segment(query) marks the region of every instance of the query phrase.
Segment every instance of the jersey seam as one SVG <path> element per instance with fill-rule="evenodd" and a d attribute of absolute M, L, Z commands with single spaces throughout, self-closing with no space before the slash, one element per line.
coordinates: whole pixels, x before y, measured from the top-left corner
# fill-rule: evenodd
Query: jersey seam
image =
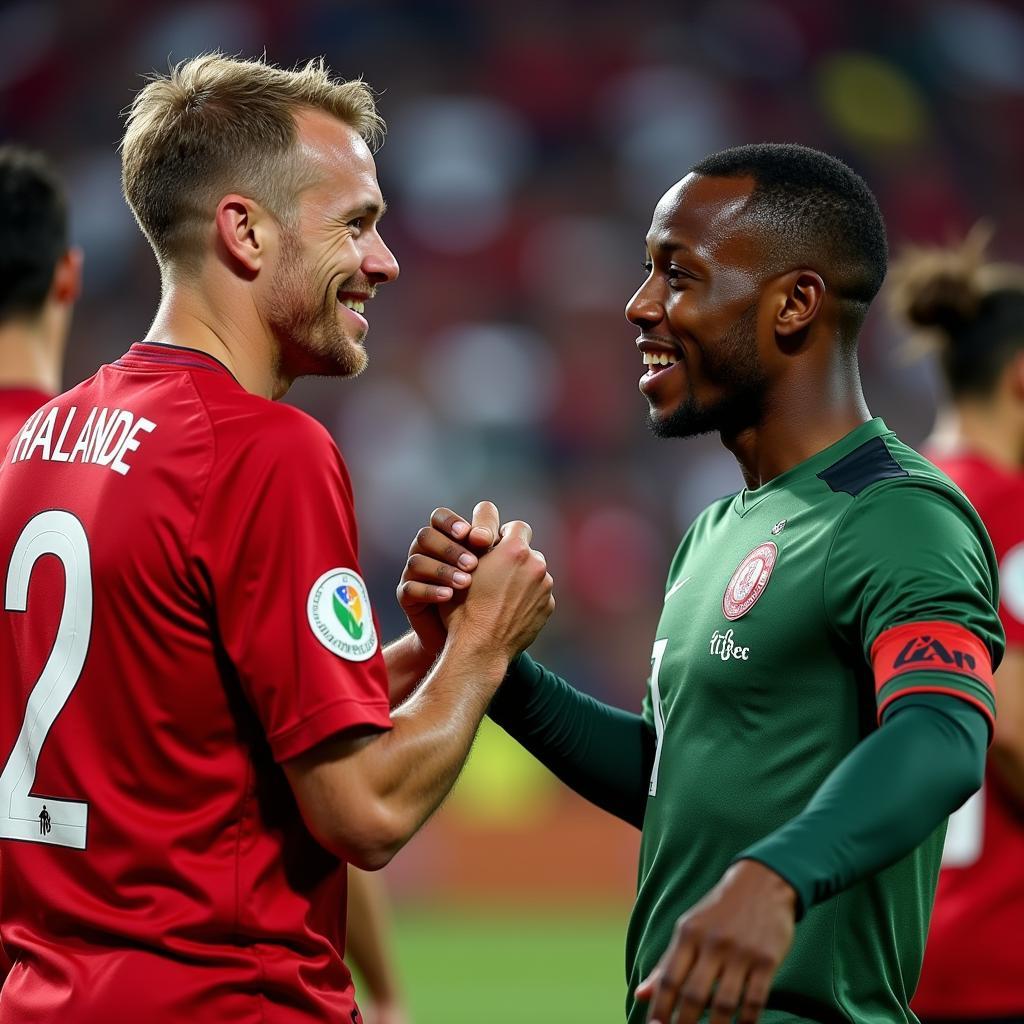
<path fill-rule="evenodd" d="M 206 418 L 212 442 L 211 446 L 213 452 L 208 473 L 199 502 L 186 546 L 186 550 L 188 558 L 188 571 L 194 586 L 197 582 L 194 575 L 194 543 L 203 514 L 211 487 L 212 478 L 218 459 L 217 435 L 212 416 L 200 391 L 192 377 L 190 371 L 188 375 L 188 381 Z"/>
<path fill-rule="evenodd" d="M 235 898 L 234 927 L 236 947 L 242 949 L 242 926 L 241 919 L 242 897 L 241 889 L 242 885 L 241 849 L 244 825 L 246 818 L 246 809 L 250 800 L 250 789 L 253 783 L 253 766 L 251 761 L 247 759 L 245 780 L 236 825 L 235 858 Z M 251 949 L 251 954 L 260 978 L 261 986 L 256 994 L 260 1017 L 263 1024 L 267 1024 L 266 1004 L 264 995 L 267 979 L 265 964 L 258 951 L 258 946 L 254 945 Z"/>
<path fill-rule="evenodd" d="M 834 1004 L 850 1024 L 854 1024 L 853 1019 L 849 1014 L 844 1003 L 840 1000 L 837 985 L 838 978 L 836 968 L 838 939 L 839 935 L 839 919 L 842 907 L 842 902 L 845 892 L 840 892 L 835 896 L 836 906 L 833 916 L 832 929 L 833 934 L 832 943 L 830 968 L 832 993 Z"/>

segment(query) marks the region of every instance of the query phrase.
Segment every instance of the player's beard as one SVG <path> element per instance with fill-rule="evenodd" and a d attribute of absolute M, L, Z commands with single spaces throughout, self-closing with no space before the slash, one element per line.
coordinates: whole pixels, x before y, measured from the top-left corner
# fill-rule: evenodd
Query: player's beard
<path fill-rule="evenodd" d="M 303 367 L 302 372 L 320 375 L 348 377 L 358 375 L 367 366 L 368 356 L 354 331 L 347 333 L 338 320 L 337 290 L 317 300 L 312 291 L 314 277 L 308 269 L 297 233 L 285 230 L 282 235 L 282 255 L 273 280 L 267 316 L 269 325 L 280 342 L 293 350 L 294 360 Z"/>
<path fill-rule="evenodd" d="M 725 396 L 710 404 L 701 404 L 692 393 L 666 416 L 658 417 L 652 411 L 647 421 L 654 436 L 664 438 L 688 437 L 717 431 L 726 437 L 734 436 L 743 430 L 760 422 L 763 416 L 767 381 L 758 356 L 756 338 L 757 308 L 752 303 L 720 340 L 702 347 L 702 369 L 704 377 L 723 391 Z"/>

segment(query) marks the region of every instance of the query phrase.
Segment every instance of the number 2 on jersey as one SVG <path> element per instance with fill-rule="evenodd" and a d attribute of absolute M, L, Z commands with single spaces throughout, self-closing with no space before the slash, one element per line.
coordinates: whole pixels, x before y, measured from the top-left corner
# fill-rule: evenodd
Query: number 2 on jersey
<path fill-rule="evenodd" d="M 83 801 L 39 797 L 32 794 L 39 756 L 51 728 L 76 686 L 83 668 L 91 634 L 93 600 L 90 555 L 87 537 L 79 520 L 68 511 L 50 510 L 38 514 L 26 525 L 15 546 L 6 581 L 5 609 L 10 612 L 26 612 L 30 577 L 37 561 L 48 553 L 56 556 L 63 565 L 65 584 L 63 608 L 52 650 L 29 696 L 25 716 L 12 751 L 0 776 L 0 837 L 80 849 L 86 848 L 88 804 Z"/>
<path fill-rule="evenodd" d="M 668 644 L 668 638 L 656 640 L 652 649 L 651 668 L 650 695 L 656 738 L 656 747 L 649 787 L 649 796 L 655 796 L 657 791 L 658 776 L 664 733 L 664 720 L 662 711 L 659 678 L 660 669 L 663 657 Z"/>

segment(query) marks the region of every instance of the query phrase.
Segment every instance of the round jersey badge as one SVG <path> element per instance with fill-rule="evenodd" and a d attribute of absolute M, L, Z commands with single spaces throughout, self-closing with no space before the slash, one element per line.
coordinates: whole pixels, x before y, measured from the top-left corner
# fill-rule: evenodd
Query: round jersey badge
<path fill-rule="evenodd" d="M 769 541 L 756 546 L 741 562 L 730 579 L 723 598 L 723 611 L 727 619 L 736 620 L 750 611 L 765 589 L 778 556 L 777 544 Z"/>
<path fill-rule="evenodd" d="M 359 662 L 369 660 L 377 650 L 378 641 L 365 582 L 356 572 L 344 568 L 336 568 L 325 573 L 312 585 L 307 602 L 307 617 L 314 635 L 328 650 L 347 660 Z"/>

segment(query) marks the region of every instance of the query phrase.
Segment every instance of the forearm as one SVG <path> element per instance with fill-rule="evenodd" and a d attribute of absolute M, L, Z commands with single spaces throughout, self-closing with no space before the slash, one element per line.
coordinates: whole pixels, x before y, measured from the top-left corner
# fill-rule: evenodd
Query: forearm
<path fill-rule="evenodd" d="M 881 728 L 858 745 L 827 778 L 802 813 L 781 828 L 741 853 L 737 859 L 752 858 L 775 870 L 795 888 L 803 911 L 905 856 L 931 834 L 982 782 L 988 733 L 987 720 L 967 703 L 951 696 L 924 694 L 902 698 Z"/>
<path fill-rule="evenodd" d="M 346 957 L 352 961 L 362 976 L 375 1003 L 396 1003 L 399 999 L 399 987 L 394 963 L 389 953 L 388 928 L 388 901 L 381 877 L 350 867 L 348 877 L 348 899 Z"/>
<path fill-rule="evenodd" d="M 602 703 L 570 686 L 566 681 L 542 667 L 525 654 L 515 661 L 488 712 L 490 717 L 572 789 L 601 808 L 640 828 L 643 820 L 655 748 L 654 732 L 641 717 Z"/>
<path fill-rule="evenodd" d="M 390 819 L 399 846 L 403 845 L 436 809 L 454 784 L 468 756 L 474 738 L 487 706 L 507 669 L 507 656 L 490 650 L 467 651 L 453 635 L 431 671 L 410 697 L 392 715 L 393 728 L 368 747 L 361 768 L 366 791 Z"/>
<path fill-rule="evenodd" d="M 308 827 L 324 846 L 360 868 L 375 870 L 386 864 L 431 814 L 451 788 L 468 755 L 473 738 L 489 702 L 507 670 L 508 656 L 478 643 L 468 647 L 453 635 L 430 673 L 407 701 L 392 716 L 392 729 L 360 736 L 349 732 L 317 745 L 313 750 L 283 764 L 298 798 Z"/>
<path fill-rule="evenodd" d="M 410 631 L 386 646 L 383 653 L 388 673 L 390 704 L 393 709 L 401 704 L 422 681 L 430 669 L 433 658 L 423 647 L 415 632 Z"/>

